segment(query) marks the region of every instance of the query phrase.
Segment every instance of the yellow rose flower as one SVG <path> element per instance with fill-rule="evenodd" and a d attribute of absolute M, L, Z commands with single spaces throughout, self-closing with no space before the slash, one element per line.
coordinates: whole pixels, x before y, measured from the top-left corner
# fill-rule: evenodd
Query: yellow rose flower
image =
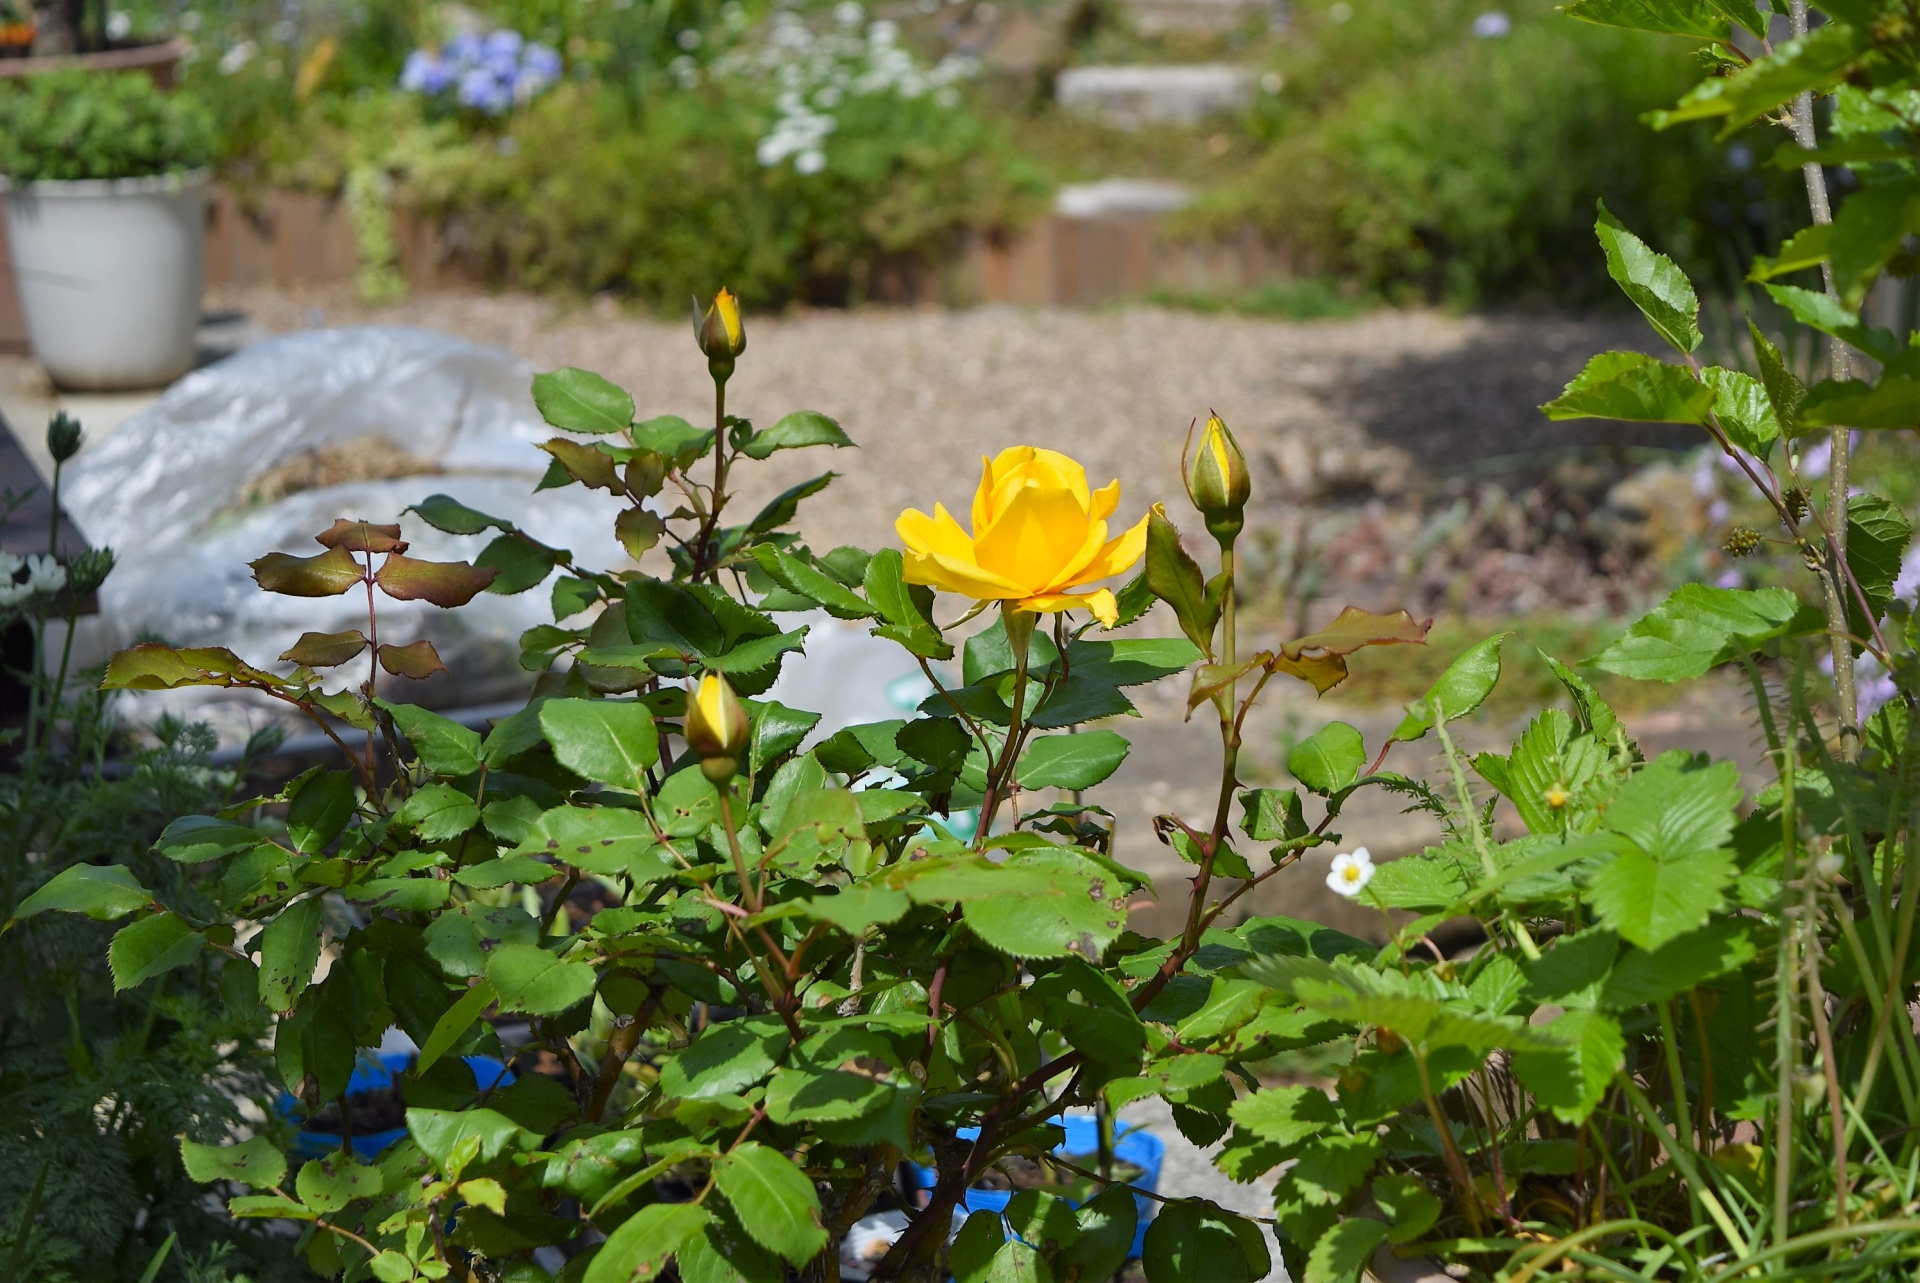
<path fill-rule="evenodd" d="M 1090 492 L 1083 466 L 1063 454 L 1030 446 L 1016 446 L 983 463 L 983 475 L 973 502 L 971 535 L 938 503 L 931 517 L 914 508 L 901 514 L 895 526 L 905 546 L 905 580 L 978 600 L 1004 602 L 1009 609 L 1040 613 L 1085 608 L 1110 627 L 1118 616 L 1112 591 L 1085 587 L 1129 570 L 1145 553 L 1147 519 L 1109 539 L 1107 521 L 1119 506 L 1120 481 Z"/>

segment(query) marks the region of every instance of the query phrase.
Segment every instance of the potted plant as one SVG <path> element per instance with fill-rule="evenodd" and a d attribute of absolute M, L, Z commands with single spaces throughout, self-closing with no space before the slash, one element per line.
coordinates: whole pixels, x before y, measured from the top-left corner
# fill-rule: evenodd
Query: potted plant
<path fill-rule="evenodd" d="M 188 97 L 162 94 L 147 77 L 67 70 L 0 87 L 0 187 L 15 278 L 33 350 L 56 383 L 67 388 L 96 390 L 160 386 L 190 370 L 204 278 L 204 239 L 215 132 L 210 116 Z"/>

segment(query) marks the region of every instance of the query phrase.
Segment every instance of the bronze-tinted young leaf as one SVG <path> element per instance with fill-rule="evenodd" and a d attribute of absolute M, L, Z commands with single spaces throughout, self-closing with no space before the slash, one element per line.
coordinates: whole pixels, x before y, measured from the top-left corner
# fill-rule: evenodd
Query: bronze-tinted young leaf
<path fill-rule="evenodd" d="M 1344 657 L 1364 647 L 1387 644 L 1423 643 L 1432 620 L 1416 621 L 1404 609 L 1383 616 L 1348 606 L 1327 627 L 1309 635 L 1283 644 L 1267 664 L 1273 671 L 1286 673 L 1312 685 L 1321 695 L 1344 679 L 1348 672 Z"/>
<path fill-rule="evenodd" d="M 333 526 L 316 537 L 316 541 L 329 549 L 343 548 L 350 552 L 364 552 L 383 553 L 405 550 L 409 545 L 401 537 L 401 527 L 396 524 L 375 524 L 360 520 L 337 518 Z"/>
<path fill-rule="evenodd" d="M 629 556 L 637 560 L 657 543 L 665 528 L 665 523 L 659 515 L 647 509 L 635 507 L 623 510 L 615 520 L 615 535 Z"/>
<path fill-rule="evenodd" d="M 429 640 L 421 639 L 404 646 L 382 644 L 377 651 L 380 666 L 391 675 L 423 679 L 436 673 L 448 671 Z"/>
<path fill-rule="evenodd" d="M 268 554 L 250 563 L 256 581 L 263 590 L 284 595 L 307 597 L 322 597 L 340 595 L 362 582 L 364 570 L 360 562 L 345 548 L 336 547 L 312 557 L 299 557 L 277 552 Z"/>
<path fill-rule="evenodd" d="M 295 644 L 280 656 L 281 660 L 312 668 L 329 667 L 345 663 L 359 655 L 368 646 L 368 640 L 358 629 L 334 633 L 304 632 Z"/>
<path fill-rule="evenodd" d="M 539 447 L 550 454 L 571 477 L 590 488 L 599 488 L 618 493 L 622 487 L 616 471 L 615 461 L 607 454 L 591 446 L 561 438 L 553 438 Z"/>
<path fill-rule="evenodd" d="M 250 666 L 226 648 L 174 648 L 156 643 L 144 643 L 115 654 L 108 665 L 101 689 L 161 690 L 194 685 L 283 685 L 280 679 Z"/>
<path fill-rule="evenodd" d="M 416 559 L 395 552 L 389 555 L 375 575 L 375 581 L 387 595 L 402 600 L 425 600 L 444 608 L 463 605 L 491 584 L 497 571 L 489 567 L 476 567 L 464 562 L 435 562 Z"/>

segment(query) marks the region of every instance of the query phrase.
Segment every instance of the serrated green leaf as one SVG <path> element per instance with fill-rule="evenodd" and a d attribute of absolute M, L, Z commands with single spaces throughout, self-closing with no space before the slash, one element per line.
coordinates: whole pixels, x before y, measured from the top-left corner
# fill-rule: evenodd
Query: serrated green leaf
<path fill-rule="evenodd" d="M 1254 1283 L 1265 1278 L 1271 1263 L 1258 1227 L 1203 1200 L 1183 1200 L 1164 1205 L 1148 1227 L 1141 1259 L 1150 1283 Z"/>
<path fill-rule="evenodd" d="M 301 1168 L 296 1179 L 296 1193 L 308 1208 L 323 1215 L 342 1209 L 355 1199 L 371 1199 L 379 1196 L 382 1191 L 382 1177 L 379 1169 L 358 1162 L 351 1154 L 337 1151 L 324 1157 L 307 1162 Z"/>
<path fill-rule="evenodd" d="M 116 932 L 109 946 L 108 956 L 116 993 L 135 987 L 153 977 L 192 961 L 206 945 L 206 938 L 175 913 L 163 912 L 127 925 Z"/>
<path fill-rule="evenodd" d="M 1820 628 L 1820 619 L 1810 614 L 1803 617 L 1800 601 L 1785 589 L 1738 590 L 1688 584 L 1675 591 L 1657 608 L 1634 623 L 1624 635 L 1587 663 L 1604 671 L 1641 680 L 1678 681 L 1699 676 L 1738 653 L 1738 647 L 1753 651 L 1770 640 Z"/>
<path fill-rule="evenodd" d="M 536 374 L 531 385 L 535 403 L 547 423 L 562 430 L 595 435 L 625 431 L 631 424 L 635 409 L 631 396 L 601 376 L 573 366 Z"/>
<path fill-rule="evenodd" d="M 1703 339 L 1697 326 L 1698 298 L 1684 272 L 1668 257 L 1651 249 L 1641 238 L 1627 230 L 1600 201 L 1595 231 L 1601 244 L 1611 276 L 1662 337 L 1684 354 L 1692 352 Z"/>
<path fill-rule="evenodd" d="M 1626 1010 L 1662 1002 L 1748 963 L 1759 955 L 1747 921 L 1723 919 L 1672 940 L 1656 950 L 1631 949 L 1615 963 L 1600 996 L 1601 1005 L 1612 1010 Z"/>
<path fill-rule="evenodd" d="M 1595 876 L 1588 894 L 1600 920 L 1631 942 L 1655 950 L 1677 936 L 1701 926 L 1722 903 L 1722 892 L 1737 872 L 1729 854 L 1712 850 L 1677 860 L 1659 861 L 1637 850 L 1622 851 Z"/>
<path fill-rule="evenodd" d="M 1232 1121 L 1264 1141 L 1290 1149 L 1316 1135 L 1338 1126 L 1339 1116 L 1334 1104 L 1322 1090 L 1309 1084 L 1282 1088 L 1264 1088 L 1237 1100 L 1230 1110 Z"/>
<path fill-rule="evenodd" d="M 1501 648 L 1508 634 L 1502 633 L 1478 643 L 1461 654 L 1408 712 L 1390 738 L 1392 742 L 1408 742 L 1421 739 L 1437 721 L 1451 722 L 1469 714 L 1479 707 L 1498 682 L 1501 671 Z"/>
<path fill-rule="evenodd" d="M 1424 1184 L 1410 1176 L 1399 1174 L 1390 1174 L 1375 1179 L 1371 1186 L 1374 1202 L 1388 1218 L 1387 1240 L 1397 1245 L 1415 1241 L 1424 1235 L 1437 1220 L 1442 1209 L 1439 1201 Z"/>
<path fill-rule="evenodd" d="M 1349 1217 L 1338 1222 L 1314 1243 L 1308 1256 L 1303 1283 L 1352 1283 L 1374 1252 L 1387 1237 L 1388 1227 L 1379 1221 L 1362 1217 Z"/>
<path fill-rule="evenodd" d="M 247 826 L 209 816 L 194 815 L 179 818 L 169 824 L 154 845 L 154 849 L 174 860 L 187 864 L 200 863 L 259 846 L 267 840 L 263 834 Z"/>
<path fill-rule="evenodd" d="M 414 1070 L 415 1074 L 423 1074 L 454 1046 L 496 999 L 492 986 L 484 980 L 465 991 L 436 1022 L 425 1043 L 421 1046 Z"/>
<path fill-rule="evenodd" d="M 1529 1090 L 1562 1121 L 1578 1124 L 1588 1119 L 1623 1062 L 1626 1041 L 1617 1021 L 1593 1010 L 1571 1008 L 1541 1027 L 1546 1035 L 1560 1045 L 1516 1051 L 1511 1059 L 1515 1073 Z"/>
<path fill-rule="evenodd" d="M 481 739 L 478 733 L 429 710 L 411 705 L 393 704 L 383 700 L 377 703 L 391 718 L 414 749 L 422 765 L 437 775 L 459 777 L 474 773 L 479 769 Z"/>
<path fill-rule="evenodd" d="M 1540 407 L 1550 420 L 1592 419 L 1703 424 L 1714 402 L 1714 390 L 1683 368 L 1640 353 L 1612 352 L 1597 354 L 1556 399 Z"/>
<path fill-rule="evenodd" d="M 713 1163 L 712 1174 L 717 1187 L 733 1206 L 743 1229 L 759 1243 L 800 1267 L 813 1258 L 826 1244 L 827 1234 L 820 1221 L 820 1203 L 812 1183 L 781 1152 L 750 1140 L 736 1146 Z"/>
<path fill-rule="evenodd" d="M 778 1019 L 763 1017 L 711 1025 L 665 1062 L 660 1073 L 660 1090 L 669 1098 L 710 1099 L 737 1093 L 763 1080 L 772 1070 L 778 1057 L 790 1041 Z"/>
<path fill-rule="evenodd" d="M 1060 957 L 1074 952 L 1093 959 L 1125 929 L 1129 888 L 1106 867 L 1066 850 L 1047 848 L 1018 853 L 998 868 L 1041 876 L 1037 889 L 1030 878 L 1021 890 L 970 896 L 962 901 L 963 920 L 985 943 L 1016 958 Z"/>
<path fill-rule="evenodd" d="M 262 931 L 259 978 L 259 997 L 275 1012 L 289 1011 L 311 981 L 321 948 L 322 903 L 317 896 L 311 896 L 289 906 Z"/>
<path fill-rule="evenodd" d="M 1781 434 L 1781 425 L 1766 385 L 1749 375 L 1717 367 L 1707 367 L 1701 374 L 1714 393 L 1713 415 L 1734 445 L 1754 456 L 1764 458 L 1770 446 Z"/>
<path fill-rule="evenodd" d="M 447 842 L 472 828 L 480 821 L 480 810 L 473 798 L 455 786 L 440 781 L 425 785 L 414 792 L 394 815 L 394 824 L 415 830 L 423 841 L 431 843 Z"/>
<path fill-rule="evenodd" d="M 1201 652 L 1211 657 L 1213 634 L 1221 613 L 1221 603 L 1208 592 L 1205 579 L 1198 565 L 1182 546 L 1179 531 L 1156 504 L 1150 512 L 1144 574 L 1148 587 L 1154 595 L 1172 608 L 1183 632 Z"/>
<path fill-rule="evenodd" d="M 498 996 L 500 1011 L 524 1011 L 538 1015 L 555 1015 L 586 999 L 593 992 L 597 974 L 588 963 L 565 959 L 535 944 L 504 944 L 495 949 L 487 959 L 486 976 Z"/>
<path fill-rule="evenodd" d="M 1863 52 L 1858 43 L 1863 38 L 1845 23 L 1833 22 L 1816 29 L 1810 35 L 1777 43 L 1770 56 L 1760 58 L 1730 76 L 1709 77 L 1684 96 L 1673 109 L 1654 113 L 1650 117 L 1656 128 L 1663 129 L 1692 120 L 1723 118 L 1722 138 L 1807 91 L 1823 92 Z"/>
<path fill-rule="evenodd" d="M 153 897 L 125 866 L 77 864 L 62 870 L 23 901 L 15 912 L 14 921 L 49 911 L 78 912 L 96 921 L 111 921 L 149 905 Z"/>
<path fill-rule="evenodd" d="M 1300 742 L 1288 754 L 1287 769 L 1301 784 L 1314 793 L 1325 796 L 1347 787 L 1357 780 L 1367 761 L 1363 738 L 1357 729 L 1343 722 L 1335 721 Z"/>
<path fill-rule="evenodd" d="M 820 412 L 803 410 L 787 414 L 770 427 L 755 433 L 740 452 L 750 458 L 764 460 L 776 451 L 822 445 L 837 447 L 850 447 L 853 443 L 835 421 Z"/>
<path fill-rule="evenodd" d="M 541 728 L 561 763 L 584 777 L 637 792 L 646 791 L 646 771 L 659 761 L 658 735 L 650 712 L 638 702 L 578 699 L 551 699 L 542 705 L 539 714 Z"/>
<path fill-rule="evenodd" d="M 1112 775 L 1128 755 L 1130 745 L 1126 738 L 1113 731 L 1095 730 L 1071 734 L 1053 735 L 1033 739 L 1022 755 L 1017 770 L 1021 786 L 1031 789 L 1051 787 L 1072 790 L 1092 788 Z"/>
<path fill-rule="evenodd" d="M 1727 14 L 1708 0 L 1578 0 L 1564 9 L 1567 16 L 1600 25 L 1714 41 L 1726 39 L 1729 29 Z"/>

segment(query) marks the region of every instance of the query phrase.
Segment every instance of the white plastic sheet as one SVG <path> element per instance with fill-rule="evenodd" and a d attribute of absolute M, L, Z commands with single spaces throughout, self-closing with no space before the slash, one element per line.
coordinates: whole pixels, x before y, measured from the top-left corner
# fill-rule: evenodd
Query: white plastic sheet
<path fill-rule="evenodd" d="M 151 635 L 176 645 L 226 645 L 254 663 L 271 662 L 305 630 L 338 631 L 367 625 L 364 594 L 310 600 L 265 594 L 252 581 L 246 563 L 272 550 L 308 556 L 321 550 L 312 537 L 340 516 L 401 524 L 415 556 L 433 559 L 471 558 L 487 540 L 443 535 L 401 510 L 435 492 L 512 521 L 551 546 L 581 550 L 592 565 L 617 550 L 610 535 L 616 500 L 578 488 L 532 493 L 549 459 L 535 446 L 552 435 L 530 400 L 531 368 L 510 354 L 419 329 L 366 327 L 309 331 L 265 341 L 176 383 L 153 406 L 83 453 L 68 469 L 60 499 L 92 544 L 113 547 L 119 566 L 100 592 L 100 615 L 79 638 L 92 659 Z M 378 597 L 380 639 L 397 643 L 428 637 L 457 677 L 439 698 L 474 704 L 526 689 L 530 677 L 517 668 L 518 634 L 551 618 L 545 586 L 512 597 L 485 593 L 457 611 Z M 240 500 L 264 474 L 320 449 L 379 436 L 430 466 L 421 475 L 329 485 L 242 507 Z M 200 717 L 210 713 L 202 695 L 147 702 L 149 708 L 192 705 Z M 337 670 L 359 680 L 364 663 Z"/>

